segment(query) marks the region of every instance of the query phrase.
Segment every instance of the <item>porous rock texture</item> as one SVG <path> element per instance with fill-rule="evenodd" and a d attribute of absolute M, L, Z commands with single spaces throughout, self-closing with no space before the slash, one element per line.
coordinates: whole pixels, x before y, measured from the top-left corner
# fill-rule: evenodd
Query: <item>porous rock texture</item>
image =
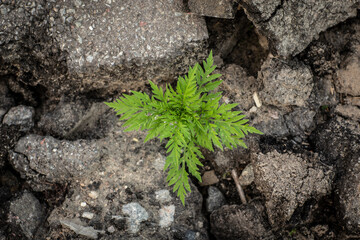
<path fill-rule="evenodd" d="M 291 218 L 296 208 L 300 207 L 308 200 L 312 198 L 318 199 L 330 193 L 331 189 L 331 183 L 334 175 L 333 169 L 321 164 L 320 159 L 317 155 L 310 154 L 309 156 L 302 155 L 298 155 L 291 153 L 280 153 L 275 150 L 266 154 L 257 154 L 253 159 L 255 182 L 257 189 L 265 196 L 266 200 L 265 204 L 270 224 L 274 227 L 281 227 Z"/>
<path fill-rule="evenodd" d="M 44 208 L 36 197 L 32 193 L 28 192 L 23 192 L 18 198 L 13 200 L 10 205 L 10 213 L 8 217 L 8 221 L 12 224 L 20 227 L 24 234 L 28 239 L 32 239 L 36 231 L 39 226 L 43 221 L 45 216 Z"/>
<path fill-rule="evenodd" d="M 30 134 L 20 139 L 15 146 L 14 151 L 10 154 L 9 159 L 10 162 L 17 171 L 25 178 L 29 178 L 30 181 L 39 183 L 34 186 L 35 189 L 47 188 L 46 182 L 55 183 L 57 182 L 62 183 L 69 181 L 74 177 L 80 177 L 87 171 L 94 168 L 99 164 L 101 156 L 100 149 L 96 142 L 84 140 L 70 141 L 56 139 L 50 136 L 45 137 L 40 135 Z"/>
<path fill-rule="evenodd" d="M 262 66 L 258 77 L 263 83 L 264 87 L 260 93 L 261 100 L 264 104 L 278 106 L 276 107 L 297 106 L 305 106 L 313 88 L 313 77 L 310 68 L 301 62 L 295 60 L 285 61 L 275 58 L 269 58 Z"/>
<path fill-rule="evenodd" d="M 145 133 L 124 133 L 119 126 L 114 126 L 106 138 L 98 140 L 98 144 L 104 147 L 107 153 L 97 168 L 75 180 L 70 186 L 70 190 L 73 194 L 67 196 L 62 205 L 54 209 L 48 219 L 51 229 L 46 235 L 54 237 L 59 235 L 57 228 L 61 225 L 68 236 L 73 237 L 77 234 L 84 236 L 90 235 L 102 239 L 112 239 L 120 237 L 126 239 L 130 239 L 134 236 L 141 236 L 148 239 L 189 239 L 184 236 L 191 235 L 195 240 L 208 239 L 205 229 L 206 223 L 201 213 L 202 198 L 195 186 L 191 184 L 192 192 L 186 198 L 185 207 L 167 185 L 166 174 L 162 171 L 165 163 L 164 149 L 159 148 L 157 144 L 144 144 L 143 141 L 145 137 Z M 84 235 L 83 228 L 87 230 Z"/>
<path fill-rule="evenodd" d="M 293 56 L 304 50 L 313 40 L 318 38 L 319 33 L 347 19 L 356 15 L 360 4 L 358 0 L 347 0 L 343 1 L 331 0 L 318 1 L 310 0 L 301 1 L 293 0 L 273 0 L 269 1 L 259 0 L 244 0 L 240 2 L 244 8 L 247 15 L 257 28 L 269 39 L 270 45 L 274 53 L 283 56 Z"/>
<path fill-rule="evenodd" d="M 103 95 L 124 89 L 132 89 L 143 86 L 148 79 L 171 79 L 187 70 L 189 64 L 193 64 L 196 60 L 205 56 L 204 44 L 208 36 L 204 20 L 196 15 L 184 13 L 182 1 L 163 0 L 159 1 L 93 1 L 89 3 L 80 0 L 68 1 L 37 1 L 6 1 L 0 4 L 2 16 L 1 25 L 2 41 L 0 46 L 1 62 L 0 74 L 15 74 L 22 83 L 29 86 L 44 86 L 49 97 L 57 97 L 64 93 L 85 92 L 92 91 L 99 95 Z"/>
<path fill-rule="evenodd" d="M 337 178 L 335 184 L 336 188 L 335 192 L 337 197 L 337 213 L 338 221 L 344 225 L 349 230 L 354 233 L 360 233 L 360 227 L 359 223 L 360 219 L 360 204 L 358 200 L 360 195 L 359 187 L 360 185 L 359 165 L 360 147 L 360 136 L 359 123 L 355 121 L 347 119 L 337 116 L 317 130 L 314 134 L 314 141 L 316 145 L 316 149 L 324 154 L 328 160 L 328 164 L 331 164 L 337 167 Z"/>
<path fill-rule="evenodd" d="M 252 203 L 245 205 L 223 205 L 220 209 L 216 210 L 211 214 L 210 219 L 211 224 L 212 228 L 212 232 L 217 239 L 227 239 L 231 240 L 242 239 L 272 239 L 274 238 L 265 219 L 263 212 L 263 206 L 257 203 Z"/>
<path fill-rule="evenodd" d="M 189 0 L 188 2 L 188 6 L 191 12 L 204 16 L 222 18 L 229 18 L 231 19 L 235 17 L 235 13 L 238 5 L 236 0 Z"/>

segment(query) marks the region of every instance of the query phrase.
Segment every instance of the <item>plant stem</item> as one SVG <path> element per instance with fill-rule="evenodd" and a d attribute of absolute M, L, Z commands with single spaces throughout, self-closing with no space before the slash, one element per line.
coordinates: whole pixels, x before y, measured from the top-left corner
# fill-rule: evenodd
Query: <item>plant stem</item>
<path fill-rule="evenodd" d="M 246 204 L 247 202 L 244 192 L 239 182 L 237 174 L 235 170 L 233 169 L 231 172 L 231 174 L 233 178 L 238 192 L 241 200 L 242 202 L 242 204 Z"/>

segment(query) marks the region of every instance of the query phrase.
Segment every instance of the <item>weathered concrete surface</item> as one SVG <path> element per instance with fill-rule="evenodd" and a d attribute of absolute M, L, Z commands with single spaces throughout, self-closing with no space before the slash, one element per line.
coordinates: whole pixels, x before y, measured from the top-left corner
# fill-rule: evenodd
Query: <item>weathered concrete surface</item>
<path fill-rule="evenodd" d="M 13 107 L 6 113 L 3 119 L 3 124 L 5 124 L 9 126 L 13 125 L 18 126 L 20 131 L 25 132 L 29 131 L 34 125 L 34 118 L 35 110 L 33 107 L 29 106 L 19 105 L 20 106 Z"/>
<path fill-rule="evenodd" d="M 15 146 L 14 151 L 10 154 L 9 159 L 10 162 L 13 166 L 24 178 L 28 178 L 30 181 L 39 182 L 37 185 L 39 190 L 47 187 L 46 182 L 56 183 L 54 182 L 64 183 L 69 181 L 75 177 L 81 177 L 87 172 L 94 168 L 99 164 L 101 157 L 101 149 L 95 141 L 81 140 L 73 141 L 59 140 L 49 136 L 44 137 L 39 135 L 30 134 L 20 139 Z"/>
<path fill-rule="evenodd" d="M 227 239 L 231 240 L 242 239 L 272 239 L 274 238 L 264 217 L 264 207 L 259 204 L 255 204 L 251 203 L 246 205 L 225 205 L 212 213 L 210 217 L 210 220 L 212 228 L 212 232 L 217 239 Z"/>
<path fill-rule="evenodd" d="M 334 175 L 333 169 L 320 163 L 320 158 L 316 155 L 303 156 L 290 153 L 278 153 L 276 150 L 265 154 L 260 153 L 253 158 L 253 163 L 255 179 L 255 183 L 258 190 L 263 193 L 266 199 L 266 209 L 270 224 L 274 227 L 281 227 L 290 219 L 297 207 L 301 207 L 309 198 L 319 199 L 327 194 L 331 193 L 331 186 Z"/>
<path fill-rule="evenodd" d="M 301 62 L 296 60 L 285 61 L 275 58 L 270 58 L 263 64 L 259 73 L 258 80 L 263 82 L 264 87 L 259 94 L 262 102 L 267 105 L 273 105 L 279 107 L 285 107 L 290 105 L 295 106 L 306 106 L 312 90 L 313 88 L 313 77 L 310 68 Z"/>
<path fill-rule="evenodd" d="M 286 1 L 282 0 L 274 0 L 270 1 L 258 0 L 244 0 L 242 4 L 249 18 L 265 35 L 269 39 L 270 45 L 274 53 L 283 56 L 293 56 L 304 50 L 312 40 L 318 38 L 319 33 L 351 17 L 356 16 L 359 5 L 359 0 L 348 0 L 344 1 L 330 0 L 318 1 L 308 0 L 304 1 L 290 0 Z"/>
<path fill-rule="evenodd" d="M 72 1 L 58 1 L 54 2 L 36 1 L 30 3 L 36 6 L 27 10 L 28 1 L 20 1 L 15 4 L 9 3 L 2 3 L 0 7 L 3 14 L 1 31 L 5 40 L 0 47 L 1 59 L 3 63 L 0 69 L 0 74 L 16 74 L 19 81 L 28 85 L 45 87 L 49 96 L 54 97 L 69 92 L 73 93 L 93 91 L 97 95 L 105 95 L 117 91 L 142 88 L 148 79 L 159 80 L 171 80 L 183 73 L 197 60 L 205 57 L 205 42 L 208 36 L 204 19 L 195 15 L 183 12 L 183 5 L 181 0 L 171 1 L 167 0 L 155 1 L 94 1 L 90 4 L 79 0 Z M 42 9 L 37 11 L 31 9 Z"/>
<path fill-rule="evenodd" d="M 8 222 L 17 226 L 20 227 L 27 239 L 32 239 L 36 231 L 40 224 L 44 221 L 45 213 L 44 208 L 36 197 L 32 193 L 28 192 L 24 192 L 15 200 L 11 201 L 10 206 L 10 212 L 8 218 Z"/>
<path fill-rule="evenodd" d="M 106 154 L 97 168 L 73 181 L 69 189 L 72 194 L 68 195 L 62 205 L 54 209 L 48 219 L 51 228 L 47 235 L 54 236 L 59 233 L 58 228 L 63 220 L 70 222 L 89 230 L 91 234 L 98 235 L 98 239 L 112 239 L 117 238 L 130 239 L 136 236 L 142 236 L 148 239 L 188 239 L 182 237 L 190 234 L 195 240 L 208 239 L 205 227 L 206 223 L 201 213 L 202 197 L 193 184 L 191 184 L 192 192 L 186 198 L 185 207 L 167 185 L 166 174 L 163 170 L 165 162 L 165 151 L 156 141 L 144 144 L 145 133 L 140 132 L 124 133 L 115 123 L 107 137 L 96 141 L 99 145 L 104 147 Z M 68 227 L 63 227 L 63 231 L 67 232 L 68 236 L 73 237 L 77 234 Z"/>
<path fill-rule="evenodd" d="M 222 18 L 228 18 L 232 19 L 235 17 L 235 13 L 237 9 L 237 4 L 236 0 L 189 0 L 188 2 L 188 6 L 191 12 L 204 16 Z"/>
<path fill-rule="evenodd" d="M 337 170 L 337 179 L 335 184 L 337 219 L 339 223 L 351 232 L 359 234 L 360 232 L 360 227 L 359 223 L 360 219 L 360 204 L 359 200 L 360 192 L 359 188 L 360 184 L 360 167 L 359 163 L 360 149 L 360 133 L 359 122 L 337 116 L 332 119 L 327 123 L 322 126 L 315 132 L 313 140 L 317 150 L 323 153 L 328 161 L 327 163 L 336 166 Z"/>

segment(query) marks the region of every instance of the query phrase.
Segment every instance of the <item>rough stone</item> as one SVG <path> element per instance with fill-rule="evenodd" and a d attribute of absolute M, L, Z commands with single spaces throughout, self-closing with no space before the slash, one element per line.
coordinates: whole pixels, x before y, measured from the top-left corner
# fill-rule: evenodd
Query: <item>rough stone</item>
<path fill-rule="evenodd" d="M 143 88 L 148 79 L 159 80 L 173 80 L 179 75 L 184 73 L 196 61 L 205 57 L 205 42 L 208 37 L 205 20 L 201 17 L 183 12 L 184 6 L 182 1 L 178 0 L 173 1 L 163 0 L 154 2 L 149 0 L 145 1 L 123 1 L 119 3 L 115 2 L 97 1 L 90 4 L 80 1 L 48 1 L 38 0 L 33 2 L 35 7 L 27 7 L 28 1 L 20 1 L 1 4 L 2 18 L 0 33 L 2 33 L 0 52 L 4 63 L 0 69 L 0 74 L 14 74 L 25 86 L 40 87 L 49 98 L 56 98 L 69 93 L 76 95 L 80 92 L 90 92 L 94 94 L 103 96 L 125 90 Z"/>
<path fill-rule="evenodd" d="M 189 0 L 188 2 L 188 6 L 191 12 L 204 16 L 222 18 L 227 18 L 232 19 L 235 17 L 235 13 L 237 8 L 236 4 L 237 5 L 235 0 Z"/>
<path fill-rule="evenodd" d="M 344 117 L 351 119 L 355 121 L 360 121 L 360 108 L 355 106 L 349 105 L 337 105 L 335 109 L 335 113 L 336 113 Z"/>
<path fill-rule="evenodd" d="M 272 105 L 280 107 L 293 106 L 306 106 L 308 98 L 309 98 L 313 88 L 313 76 L 308 66 L 296 60 L 291 60 L 286 62 L 280 59 L 274 58 L 269 58 L 262 66 L 258 78 L 263 82 L 264 86 L 263 90 L 260 93 L 261 100 L 263 104 Z"/>
<path fill-rule="evenodd" d="M 342 166 L 342 162 L 354 153 L 356 153 L 360 148 L 359 141 L 360 143 L 360 134 L 359 123 L 348 119 L 345 119 L 339 116 L 336 116 L 330 120 L 325 124 L 318 127 L 311 137 L 311 140 L 314 144 L 316 151 L 324 155 L 326 160 L 326 164 L 333 165 L 337 165 Z"/>
<path fill-rule="evenodd" d="M 212 213 L 210 217 L 211 230 L 217 239 L 227 239 L 231 240 L 242 239 L 272 239 L 272 234 L 266 221 L 263 215 L 264 208 L 256 204 L 249 204 L 245 205 L 225 205 L 220 208 Z"/>
<path fill-rule="evenodd" d="M 159 211 L 159 216 L 160 218 L 159 225 L 163 228 L 169 227 L 174 221 L 175 210 L 175 206 L 173 205 L 169 205 L 171 206 L 163 206 Z"/>
<path fill-rule="evenodd" d="M 301 207 L 309 198 L 318 199 L 330 193 L 331 189 L 331 185 L 334 174 L 332 167 L 321 164 L 319 156 L 315 155 L 306 156 L 304 155 L 298 155 L 291 153 L 279 153 L 275 150 L 266 154 L 259 153 L 253 160 L 256 188 L 266 197 L 266 209 L 268 216 L 271 225 L 275 227 L 283 226 L 292 216 L 297 207 Z"/>
<path fill-rule="evenodd" d="M 319 33 L 347 19 L 347 18 L 356 16 L 359 3 L 357 0 L 339 1 L 334 0 L 316 1 L 307 0 L 301 2 L 294 0 L 285 1 L 275 0 L 270 1 L 256 0 L 244 0 L 243 5 L 249 18 L 261 32 L 263 32 L 268 38 L 273 51 L 282 56 L 296 55 L 302 51 L 315 39 L 319 37 Z"/>
<path fill-rule="evenodd" d="M 213 186 L 209 186 L 208 191 L 207 189 L 208 194 L 208 198 L 206 200 L 206 211 L 210 213 L 217 209 L 226 204 L 226 200 L 224 196 L 221 191 L 217 188 Z"/>
<path fill-rule="evenodd" d="M 248 164 L 243 170 L 240 176 L 239 177 L 239 182 L 241 186 L 246 186 L 251 184 L 254 180 L 254 173 L 252 164 Z"/>
<path fill-rule="evenodd" d="M 202 186 L 206 186 L 215 184 L 219 182 L 219 180 L 216 175 L 214 170 L 210 170 L 212 171 L 207 171 L 203 174 L 202 178 L 202 182 L 199 184 Z"/>
<path fill-rule="evenodd" d="M 98 144 L 94 141 L 80 140 L 74 141 L 58 140 L 49 136 L 44 137 L 42 136 L 32 134 L 21 138 L 17 143 L 15 147 L 15 153 L 11 154 L 10 158 L 10 162 L 18 172 L 30 178 L 36 178 L 37 175 L 44 177 L 46 181 L 64 183 L 74 177 L 81 177 L 88 171 L 97 166 L 100 162 L 101 154 Z"/>
<path fill-rule="evenodd" d="M 290 134 L 294 136 L 301 136 L 312 131 L 315 126 L 314 119 L 316 112 L 311 110 L 307 108 L 296 108 L 295 110 L 288 114 L 284 116 L 286 124 Z"/>
<path fill-rule="evenodd" d="M 161 189 L 163 190 L 159 190 L 155 192 L 155 194 L 156 200 L 157 200 L 161 203 L 165 203 L 171 201 L 172 199 L 170 193 L 170 191 L 166 189 Z"/>
<path fill-rule="evenodd" d="M 138 203 L 134 202 L 127 204 L 122 207 L 122 211 L 124 214 L 130 216 L 127 218 L 128 226 L 128 227 L 131 233 L 137 233 L 139 230 L 141 222 L 148 220 L 149 214 L 148 216 L 148 212 Z"/>
<path fill-rule="evenodd" d="M 34 126 L 34 122 L 33 118 L 35 113 L 35 111 L 33 107 L 20 105 L 10 109 L 6 114 L 3 119 L 3 124 L 9 125 L 15 125 L 20 126 L 19 130 L 23 132 L 27 132 L 28 131 Z"/>
<path fill-rule="evenodd" d="M 20 197 L 11 202 L 10 207 L 9 219 L 7 220 L 11 223 L 17 224 L 22 230 L 28 239 L 32 239 L 40 223 L 44 220 L 45 214 L 44 210 L 38 199 L 31 193 L 25 191 Z"/>
<path fill-rule="evenodd" d="M 54 110 L 45 113 L 41 115 L 41 119 L 38 123 L 38 127 L 48 134 L 54 136 L 65 137 L 70 130 L 73 129 L 76 124 L 83 116 L 86 108 L 82 102 L 78 101 L 75 101 L 66 103 L 60 102 Z"/>
<path fill-rule="evenodd" d="M 359 168 L 360 144 L 360 131 L 358 122 L 353 121 L 336 116 L 316 131 L 312 137 L 316 147 L 315 149 L 325 155 L 328 163 L 337 167 L 337 175 L 338 177 L 335 183 L 335 187 L 337 216 L 338 223 L 350 231 L 359 234 L 360 232 L 360 227 L 359 223 L 360 219 L 359 188 L 360 183 Z"/>
<path fill-rule="evenodd" d="M 72 194 L 68 194 L 62 204 L 54 209 L 47 220 L 50 225 L 50 229 L 45 236 L 57 233 L 60 226 L 59 219 L 65 218 L 72 221 L 85 212 L 95 212 L 94 216 L 86 226 L 92 226 L 98 230 L 105 230 L 112 226 L 116 229 L 114 233 L 107 231 L 101 235 L 102 239 L 113 239 L 115 235 L 124 239 L 130 239 L 134 237 L 134 233 L 148 239 L 162 239 L 165 235 L 170 239 L 176 239 L 176 236 L 184 236 L 187 231 L 195 232 L 196 240 L 208 239 L 205 227 L 206 222 L 201 212 L 202 206 L 202 196 L 191 182 L 191 193 L 187 195 L 184 206 L 166 182 L 166 174 L 163 170 L 163 164 L 159 169 L 159 164 L 154 163 L 157 158 L 161 163 L 165 158 L 166 150 L 153 140 L 144 144 L 145 132 L 123 132 L 119 125 L 114 124 L 111 130 L 105 138 L 97 140 L 97 145 L 104 148 L 105 153 L 99 165 L 80 177 L 72 180 L 69 190 Z M 97 192 L 97 198 L 93 198 L 88 195 L 92 190 Z M 69 237 L 76 237 L 75 233 L 69 233 Z"/>
<path fill-rule="evenodd" d="M 60 219 L 60 223 L 64 226 L 69 228 L 77 234 L 84 236 L 91 239 L 98 239 L 98 233 L 103 233 L 104 231 L 95 230 L 93 227 L 89 227 L 83 226 L 77 222 L 81 222 L 78 220 L 79 221 L 74 221 L 66 219 Z"/>
<path fill-rule="evenodd" d="M 337 78 L 337 91 L 344 94 L 354 96 L 360 96 L 360 83 L 359 85 L 360 77 L 360 56 L 355 54 L 354 54 L 342 63 L 343 67 L 338 70 L 336 74 Z M 360 54 L 360 49 L 359 52 Z"/>
<path fill-rule="evenodd" d="M 110 126 L 110 124 L 114 124 L 114 113 L 102 102 L 89 103 L 89 100 L 75 100 L 73 101 L 60 101 L 55 109 L 47 111 L 45 114 L 41 115 L 41 119 L 38 123 L 38 127 L 44 132 L 53 136 L 69 139 L 87 138 L 91 138 L 91 139 L 103 137 Z M 108 119 L 110 120 L 103 120 Z"/>
<path fill-rule="evenodd" d="M 287 113 L 277 108 L 265 106 L 264 106 L 258 109 L 250 115 L 253 119 L 251 122 L 253 126 L 265 134 L 265 135 L 272 136 L 276 137 L 289 135 L 289 130 L 287 127 L 284 116 Z"/>

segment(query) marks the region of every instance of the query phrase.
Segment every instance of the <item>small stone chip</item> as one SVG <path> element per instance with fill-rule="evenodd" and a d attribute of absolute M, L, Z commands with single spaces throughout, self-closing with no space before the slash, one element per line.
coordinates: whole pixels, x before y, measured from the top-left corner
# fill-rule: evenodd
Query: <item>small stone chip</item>
<path fill-rule="evenodd" d="M 202 182 L 199 184 L 202 186 L 206 186 L 215 184 L 219 182 L 219 180 L 216 175 L 214 170 L 210 170 L 212 171 L 206 171 L 202 177 Z"/>
<path fill-rule="evenodd" d="M 91 191 L 88 195 L 90 197 L 93 199 L 94 199 L 98 198 L 99 194 L 95 191 Z"/>
<path fill-rule="evenodd" d="M 85 207 L 87 205 L 86 202 L 81 202 L 80 206 L 81 204 L 81 207 Z"/>
<path fill-rule="evenodd" d="M 83 212 L 82 216 L 83 218 L 92 219 L 94 217 L 94 213 L 88 212 Z"/>

